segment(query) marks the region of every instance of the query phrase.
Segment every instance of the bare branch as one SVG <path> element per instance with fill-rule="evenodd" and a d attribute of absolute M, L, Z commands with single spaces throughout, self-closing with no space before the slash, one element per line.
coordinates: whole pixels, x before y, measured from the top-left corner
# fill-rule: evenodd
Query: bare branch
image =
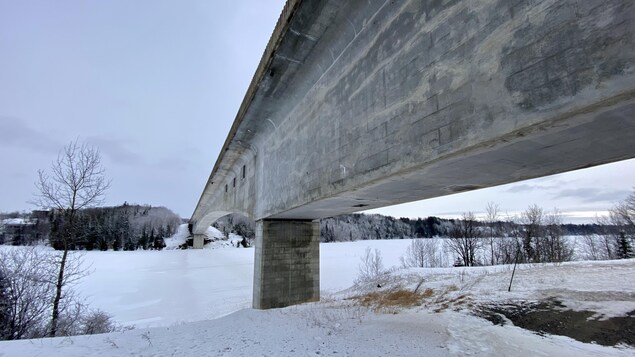
<path fill-rule="evenodd" d="M 77 210 L 102 204 L 105 192 L 110 186 L 110 181 L 105 179 L 105 170 L 101 163 L 101 155 L 96 148 L 75 141 L 70 143 L 58 154 L 57 159 L 52 162 L 49 174 L 42 170 L 38 170 L 38 180 L 35 184 L 37 191 L 35 199 L 30 202 L 41 208 L 48 209 L 69 210 L 73 212 Z"/>

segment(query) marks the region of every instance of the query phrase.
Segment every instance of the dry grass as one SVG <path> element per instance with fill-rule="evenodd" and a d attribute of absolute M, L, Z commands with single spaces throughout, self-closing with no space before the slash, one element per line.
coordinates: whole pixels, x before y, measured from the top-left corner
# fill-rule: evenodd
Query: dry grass
<path fill-rule="evenodd" d="M 429 298 L 433 296 L 434 294 L 434 290 L 430 288 L 428 288 L 420 295 L 424 298 Z"/>
<path fill-rule="evenodd" d="M 450 306 L 446 303 L 442 303 L 437 308 L 433 310 L 435 313 L 439 313 L 444 311 L 448 309 L 449 307 Z"/>
<path fill-rule="evenodd" d="M 457 311 L 462 308 L 472 306 L 472 300 L 470 296 L 464 294 L 451 298 L 447 295 L 448 291 L 443 292 L 437 299 L 433 301 L 433 306 L 437 307 L 432 311 L 438 313 L 451 308 Z"/>
<path fill-rule="evenodd" d="M 414 291 L 401 288 L 397 288 L 371 292 L 351 298 L 360 306 L 377 312 L 394 314 L 398 313 L 403 309 L 422 306 L 428 308 L 437 313 L 450 309 L 459 309 L 471 306 L 472 300 L 470 296 L 466 294 L 456 294 L 460 289 L 453 284 L 439 291 L 435 291 L 431 287 L 417 293 L 418 287 Z"/>
<path fill-rule="evenodd" d="M 424 299 L 431 297 L 435 292 L 431 289 L 427 289 L 422 293 L 418 293 L 407 290 L 399 290 L 380 292 L 373 292 L 353 298 L 364 307 L 372 308 L 377 311 L 380 310 L 384 310 L 392 308 L 404 308 L 416 306 L 420 306 Z"/>

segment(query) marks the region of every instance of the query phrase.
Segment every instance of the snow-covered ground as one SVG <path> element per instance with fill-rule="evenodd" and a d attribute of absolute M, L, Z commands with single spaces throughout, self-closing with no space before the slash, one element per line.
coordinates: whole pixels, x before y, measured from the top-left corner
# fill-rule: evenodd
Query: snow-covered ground
<path fill-rule="evenodd" d="M 635 309 L 635 260 L 518 266 L 511 293 L 507 292 L 512 266 L 468 268 L 396 269 L 411 240 L 392 240 L 321 244 L 321 274 L 322 302 L 274 310 L 260 311 L 250 309 L 253 272 L 253 249 L 235 248 L 122 252 L 87 252 L 84 260 L 92 265 L 93 273 L 76 287 L 95 308 L 100 308 L 112 314 L 119 323 L 137 326 L 134 330 L 110 334 L 24 341 L 0 342 L 0 356 L 307 356 L 434 356 L 457 355 L 490 356 L 635 356 L 635 348 L 609 347 L 582 343 L 563 336 L 542 336 L 511 325 L 497 326 L 468 312 L 466 306 L 472 304 L 520 300 L 539 300 L 548 297 L 559 298 L 568 308 L 597 310 L 599 317 L 619 316 Z M 429 288 L 430 294 L 420 306 L 379 310 L 361 306 L 348 298 L 362 294 L 397 289 L 413 291 L 418 287 L 420 292 Z M 382 288 L 375 282 L 351 288 L 358 274 L 358 266 L 367 246 L 380 251 L 386 268 L 395 267 L 393 272 L 380 278 Z"/>
<path fill-rule="evenodd" d="M 224 249 L 215 249 L 224 244 L 220 241 L 203 250 L 176 250 L 121 252 L 86 252 L 84 256 L 85 263 L 91 266 L 93 272 L 76 287 L 88 300 L 91 307 L 101 309 L 111 314 L 118 323 L 140 327 L 168 326 L 177 323 L 217 318 L 238 310 L 251 307 L 254 253 L 254 249 L 236 248 L 228 242 Z M 329 294 L 351 287 L 358 274 L 358 266 L 367 246 L 381 250 L 386 267 L 399 265 L 399 258 L 406 250 L 409 240 L 391 241 L 361 241 L 349 243 L 338 243 L 322 244 L 320 253 L 321 287 L 323 294 Z"/>

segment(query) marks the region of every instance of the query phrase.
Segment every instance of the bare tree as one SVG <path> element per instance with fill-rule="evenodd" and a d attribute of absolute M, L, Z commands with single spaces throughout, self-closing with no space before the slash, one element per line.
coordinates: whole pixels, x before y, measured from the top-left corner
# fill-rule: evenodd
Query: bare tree
<path fill-rule="evenodd" d="M 616 216 L 609 211 L 609 216 L 601 216 L 596 218 L 596 222 L 600 227 L 600 233 L 594 236 L 593 239 L 597 245 L 598 255 L 597 253 L 598 259 L 616 259 L 616 247 L 615 243 L 617 240 L 619 229 L 619 222 L 616 222 Z"/>
<path fill-rule="evenodd" d="M 627 197 L 627 198 L 617 204 L 609 211 L 612 218 L 613 223 L 619 227 L 619 236 L 626 241 L 629 240 L 632 246 L 635 242 L 635 188 Z"/>
<path fill-rule="evenodd" d="M 49 309 L 54 286 L 50 283 L 49 278 L 53 272 L 50 265 L 41 263 L 46 259 L 44 253 L 35 247 L 21 247 L 14 249 L 0 251 L 0 272 L 3 280 L 6 309 L 6 319 L 2 327 L 2 339 L 10 340 L 35 337 L 41 337 L 37 332 L 44 329 Z"/>
<path fill-rule="evenodd" d="M 10 292 L 8 286 L 8 281 L 3 270 L 0 269 L 0 340 L 5 339 L 9 335 L 10 317 L 10 305 L 9 296 Z"/>
<path fill-rule="evenodd" d="M 412 240 L 406 251 L 405 255 L 400 258 L 403 267 L 407 268 L 412 267 L 437 267 L 441 266 L 441 257 L 438 251 L 437 240 L 430 238 L 418 238 Z"/>
<path fill-rule="evenodd" d="M 0 216 L 0 244 L 4 244 L 5 240 L 5 225 L 4 221 Z"/>
<path fill-rule="evenodd" d="M 582 259 L 591 260 L 599 260 L 603 259 L 602 257 L 601 246 L 599 242 L 598 235 L 592 234 L 585 234 L 582 236 L 581 247 L 583 252 Z"/>
<path fill-rule="evenodd" d="M 610 259 L 618 259 L 629 258 L 633 256 L 632 246 L 635 245 L 635 190 L 622 201 L 613 206 L 609 211 L 608 222 L 611 224 L 606 227 L 605 237 L 607 248 L 611 252 Z"/>
<path fill-rule="evenodd" d="M 55 296 L 59 261 L 60 255 L 48 250 L 44 250 L 36 246 L 29 247 L 18 247 L 0 251 L 0 327 L 0 339 L 12 340 L 26 338 L 41 338 L 50 334 L 50 321 L 51 304 Z M 86 309 L 72 287 L 76 281 L 85 276 L 86 270 L 80 255 L 75 252 L 69 252 L 66 264 L 63 284 L 64 292 L 59 304 L 58 335 L 69 335 L 85 333 L 83 325 L 94 317 Z"/>
<path fill-rule="evenodd" d="M 453 251 L 457 253 L 465 266 L 474 266 L 476 262 L 476 254 L 481 246 L 481 232 L 478 230 L 476 218 L 472 212 L 467 213 L 464 213 L 462 218 L 457 220 L 450 234 L 450 238 L 446 242 Z"/>
<path fill-rule="evenodd" d="M 490 265 L 495 265 L 497 262 L 495 251 L 495 242 L 496 238 L 500 238 L 500 231 L 499 222 L 500 210 L 499 205 L 492 202 L 488 202 L 486 209 L 486 222 L 488 230 L 488 235 L 490 250 Z"/>
<path fill-rule="evenodd" d="M 621 224 L 627 229 L 632 232 L 635 231 L 635 190 L 628 195 L 626 199 L 614 206 L 611 210 L 614 214 L 618 216 Z"/>
<path fill-rule="evenodd" d="M 99 310 L 94 310 L 89 313 L 84 315 L 81 320 L 82 324 L 80 334 L 97 334 L 111 332 L 116 330 L 119 328 L 112 320 L 112 316 L 103 311 Z"/>
<path fill-rule="evenodd" d="M 542 235 L 543 226 L 542 228 L 544 216 L 543 209 L 534 204 L 528 207 L 525 211 L 521 213 L 521 217 L 520 221 L 523 226 L 522 233 L 521 231 L 524 252 L 526 256 L 526 260 L 529 262 L 538 262 L 542 259 L 539 255 L 540 250 L 539 246 L 540 242 L 539 239 Z"/>
<path fill-rule="evenodd" d="M 585 238 L 584 245 L 588 259 L 619 259 L 623 254 L 624 247 L 635 244 L 635 190 L 628 195 L 626 199 L 616 204 L 608 210 L 608 215 L 596 218 L 596 223 L 602 228 L 599 234 Z"/>
<path fill-rule="evenodd" d="M 59 153 L 57 159 L 51 163 L 50 174 L 42 170 L 38 170 L 39 179 L 36 183 L 37 190 L 36 197 L 33 203 L 42 208 L 55 210 L 62 214 L 66 223 L 58 242 L 63 251 L 58 263 L 59 268 L 53 305 L 50 333 L 51 338 L 57 334 L 57 326 L 60 312 L 59 305 L 65 281 L 65 268 L 70 244 L 76 240 L 76 228 L 75 224 L 77 213 L 81 209 L 98 205 L 102 203 L 104 194 L 111 182 L 105 179 L 105 171 L 101 164 L 101 156 L 98 150 L 90 146 L 73 141 Z"/>
<path fill-rule="evenodd" d="M 520 262 L 525 262 L 526 258 L 523 252 L 522 243 L 524 231 L 520 224 L 515 223 L 521 220 L 517 217 L 513 217 L 510 221 L 503 222 L 501 225 L 501 236 L 503 237 L 498 240 L 497 245 L 496 254 L 498 258 L 498 264 L 512 264 Z"/>
<path fill-rule="evenodd" d="M 552 213 L 546 214 L 545 219 L 544 235 L 541 239 L 545 242 L 541 244 L 543 251 L 541 255 L 544 257 L 543 261 L 550 262 L 563 262 L 572 260 L 573 256 L 573 250 L 567 240 L 563 237 L 562 228 L 563 221 L 561 212 L 556 208 Z"/>
<path fill-rule="evenodd" d="M 361 261 L 359 265 L 359 274 L 357 282 L 366 282 L 371 280 L 379 276 L 384 273 L 383 261 L 381 256 L 381 252 L 376 248 L 373 253 L 370 247 L 367 247 L 364 256 L 361 257 Z"/>
<path fill-rule="evenodd" d="M 400 258 L 401 260 L 402 266 L 406 268 L 411 267 L 427 267 L 428 265 L 427 252 L 426 245 L 423 238 L 419 238 L 417 239 L 413 239 L 411 243 L 408 247 L 405 255 Z"/>

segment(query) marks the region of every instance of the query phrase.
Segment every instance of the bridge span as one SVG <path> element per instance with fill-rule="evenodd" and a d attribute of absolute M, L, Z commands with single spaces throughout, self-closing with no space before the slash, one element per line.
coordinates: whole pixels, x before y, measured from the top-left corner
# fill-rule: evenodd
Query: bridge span
<path fill-rule="evenodd" d="M 230 213 L 239 213 L 256 220 L 254 308 L 273 308 L 319 299 L 319 218 L 498 185 L 635 157 L 635 1 L 623 0 L 288 0 L 190 221 L 196 247 L 203 247 L 202 235 L 213 221 Z"/>

